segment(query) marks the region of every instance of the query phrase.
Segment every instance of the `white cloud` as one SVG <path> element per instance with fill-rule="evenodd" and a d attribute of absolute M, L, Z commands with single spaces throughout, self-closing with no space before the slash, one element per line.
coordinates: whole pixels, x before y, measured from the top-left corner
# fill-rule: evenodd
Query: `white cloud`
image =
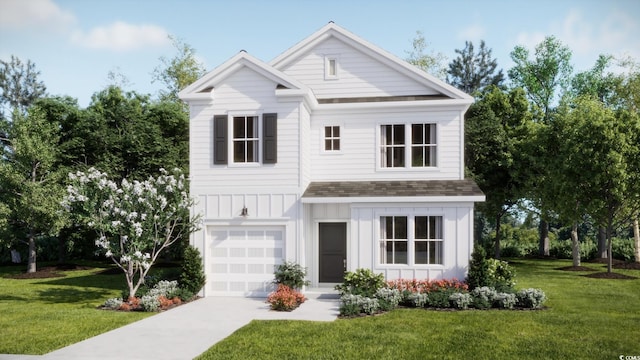
<path fill-rule="evenodd" d="M 486 29 L 482 26 L 478 24 L 474 24 L 460 30 L 457 35 L 460 40 L 476 42 L 483 40 L 486 34 Z"/>
<path fill-rule="evenodd" d="M 28 29 L 44 29 L 60 31 L 65 30 L 77 20 L 71 12 L 60 9 L 52 0 L 2 0 L 0 7 L 0 28 L 5 29 L 21 30 Z"/>
<path fill-rule="evenodd" d="M 545 34 L 538 32 L 530 33 L 522 32 L 517 35 L 516 40 L 516 44 L 523 46 L 528 49 L 533 50 L 537 44 L 543 41 L 545 37 Z"/>
<path fill-rule="evenodd" d="M 124 51 L 133 50 L 145 47 L 149 47 L 164 46 L 170 44 L 167 31 L 161 27 L 154 25 L 134 25 L 118 21 L 107 26 L 94 28 L 87 32 L 79 30 L 75 31 L 70 38 L 72 42 L 81 46 L 94 49 L 103 49 L 117 51 Z"/>

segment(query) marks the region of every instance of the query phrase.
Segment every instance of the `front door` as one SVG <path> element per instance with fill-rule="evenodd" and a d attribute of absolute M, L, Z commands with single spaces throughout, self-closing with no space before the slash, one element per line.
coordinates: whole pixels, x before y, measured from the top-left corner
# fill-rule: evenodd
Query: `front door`
<path fill-rule="evenodd" d="M 319 223 L 319 282 L 338 283 L 343 282 L 344 272 L 346 269 L 346 252 L 347 224 L 344 222 L 329 222 L 325 223 Z"/>

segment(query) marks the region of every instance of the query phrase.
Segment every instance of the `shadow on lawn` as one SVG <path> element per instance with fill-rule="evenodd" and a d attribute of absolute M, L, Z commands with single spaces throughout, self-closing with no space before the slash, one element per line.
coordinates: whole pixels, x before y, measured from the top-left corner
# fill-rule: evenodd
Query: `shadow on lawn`
<path fill-rule="evenodd" d="M 94 289 L 63 288 L 50 288 L 38 292 L 39 300 L 44 302 L 53 303 L 68 303 L 66 304 L 101 301 L 110 296 L 111 292 L 106 290 Z"/>

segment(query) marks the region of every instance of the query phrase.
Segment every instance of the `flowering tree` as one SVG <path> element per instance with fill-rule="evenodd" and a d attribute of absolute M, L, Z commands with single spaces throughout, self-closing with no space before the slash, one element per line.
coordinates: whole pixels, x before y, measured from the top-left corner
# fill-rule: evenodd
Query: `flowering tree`
<path fill-rule="evenodd" d="M 92 168 L 86 173 L 80 171 L 69 174 L 71 184 L 67 186 L 67 192 L 61 205 L 79 221 L 83 221 L 96 230 L 99 236 L 94 244 L 125 273 L 130 296 L 134 297 L 149 270 L 163 250 L 182 238 L 198 229 L 199 216 L 191 216 L 190 210 L 195 201 L 187 195 L 187 184 L 184 176 L 178 168 L 171 173 L 160 168 L 161 173 L 157 178 L 151 177 L 144 182 L 123 180 L 119 184 L 108 179 L 106 174 Z"/>

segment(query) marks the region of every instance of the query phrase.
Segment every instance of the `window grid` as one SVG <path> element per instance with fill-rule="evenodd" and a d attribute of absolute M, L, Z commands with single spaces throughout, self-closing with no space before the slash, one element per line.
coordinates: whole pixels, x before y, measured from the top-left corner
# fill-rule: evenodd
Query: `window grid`
<path fill-rule="evenodd" d="M 402 124 L 398 125 L 381 125 L 381 149 L 382 167 L 405 167 L 405 126 Z"/>
<path fill-rule="evenodd" d="M 442 216 L 415 216 L 414 235 L 414 243 L 415 249 L 414 254 L 415 264 L 443 264 L 442 254 L 443 250 L 442 223 Z"/>
<path fill-rule="evenodd" d="M 386 216 L 381 218 L 380 262 L 383 264 L 408 264 L 408 257 L 407 216 Z"/>
<path fill-rule="evenodd" d="M 413 167 L 426 167 L 435 166 L 436 162 L 436 128 L 435 124 L 412 124 L 412 145 L 411 154 L 412 158 L 411 163 Z"/>
<path fill-rule="evenodd" d="M 326 126 L 325 129 L 324 147 L 325 151 L 340 151 L 340 126 Z"/>
<path fill-rule="evenodd" d="M 233 141 L 234 163 L 254 163 L 259 161 L 258 157 L 259 141 L 258 120 L 258 116 L 237 116 L 233 118 Z"/>

